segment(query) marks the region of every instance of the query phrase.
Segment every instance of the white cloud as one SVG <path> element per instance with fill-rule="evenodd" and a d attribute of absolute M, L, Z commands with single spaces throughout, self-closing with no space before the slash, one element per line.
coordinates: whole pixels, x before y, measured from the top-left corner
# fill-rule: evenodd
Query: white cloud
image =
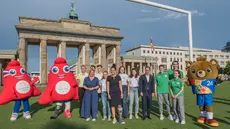
<path fill-rule="evenodd" d="M 179 19 L 186 16 L 185 14 L 175 12 L 161 9 L 162 10 L 157 11 L 157 14 L 161 16 L 159 17 L 154 17 L 156 18 L 149 17 L 140 19 L 137 21 L 144 22 L 156 22 L 161 20 L 170 19 Z M 204 12 L 200 12 L 197 10 L 191 10 L 191 11 L 194 17 L 195 16 L 200 16 L 200 17 L 205 15 L 205 13 Z M 154 11 L 150 10 L 141 10 L 141 12 L 146 13 L 151 13 Z"/>
<path fill-rule="evenodd" d="M 154 11 L 150 10 L 142 9 L 141 12 L 144 13 L 152 13 Z"/>

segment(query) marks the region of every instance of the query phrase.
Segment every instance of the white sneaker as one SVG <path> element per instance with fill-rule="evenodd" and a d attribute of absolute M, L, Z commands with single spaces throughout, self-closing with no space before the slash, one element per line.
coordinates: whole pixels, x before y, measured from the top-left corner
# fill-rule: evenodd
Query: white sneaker
<path fill-rule="evenodd" d="M 12 113 L 10 120 L 13 121 L 17 120 L 18 114 L 19 113 Z"/>
<path fill-rule="evenodd" d="M 132 115 L 131 116 L 130 114 L 129 119 L 132 119 Z"/>
<path fill-rule="evenodd" d="M 23 112 L 23 117 L 26 119 L 31 119 L 31 116 L 28 110 L 27 112 Z"/>
<path fill-rule="evenodd" d="M 115 117 L 112 122 L 114 124 L 116 124 L 117 121 Z"/>
<path fill-rule="evenodd" d="M 187 121 L 183 120 L 182 119 L 181 124 L 185 124 L 186 122 Z"/>
<path fill-rule="evenodd" d="M 107 117 L 105 115 L 102 120 L 104 120 L 102 121 L 106 120 Z"/>
<path fill-rule="evenodd" d="M 175 123 L 179 123 L 179 119 L 177 119 L 176 118 Z"/>
<path fill-rule="evenodd" d="M 111 121 L 111 117 L 109 115 L 108 120 L 109 121 Z"/>
<path fill-rule="evenodd" d="M 160 120 L 163 120 L 164 118 L 163 114 L 160 114 Z"/>
<path fill-rule="evenodd" d="M 97 120 L 94 118 L 91 120 L 94 122 Z"/>
<path fill-rule="evenodd" d="M 168 118 L 169 120 L 173 121 L 173 119 L 172 115 L 169 115 Z"/>
<path fill-rule="evenodd" d="M 137 113 L 136 115 L 135 113 L 135 118 L 138 119 L 139 118 Z"/>
<path fill-rule="evenodd" d="M 87 118 L 86 121 L 90 121 L 90 118 Z"/>

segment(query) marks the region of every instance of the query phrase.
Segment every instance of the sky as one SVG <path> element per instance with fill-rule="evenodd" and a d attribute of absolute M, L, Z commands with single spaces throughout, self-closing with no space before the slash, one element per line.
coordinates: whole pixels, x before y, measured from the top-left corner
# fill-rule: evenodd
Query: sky
<path fill-rule="evenodd" d="M 79 20 L 90 21 L 92 24 L 97 25 L 110 26 L 120 28 L 120 32 L 124 37 L 121 48 L 121 54 L 125 54 L 126 50 L 139 45 L 148 45 L 151 36 L 154 45 L 174 47 L 179 46 L 188 46 L 188 23 L 187 16 L 175 12 L 167 11 L 157 8 L 130 2 L 123 0 L 0 0 L 0 50 L 14 50 L 17 48 L 18 40 L 18 35 L 14 25 L 19 23 L 19 16 L 24 16 L 38 18 L 43 18 L 57 20 L 63 18 L 67 18 L 71 7 L 71 3 L 75 3 L 77 13 L 79 16 Z M 200 48 L 221 49 L 225 46 L 226 42 L 230 41 L 230 13 L 228 13 L 230 2 L 229 0 L 153 0 L 149 0 L 151 1 L 192 11 L 192 18 L 193 40 L 194 47 Z M 39 46 L 29 46 L 28 53 L 28 71 L 39 71 L 40 64 L 39 63 Z M 56 47 L 48 47 L 49 68 L 56 57 Z M 73 48 L 67 48 L 67 60 L 74 60 L 77 56 L 77 49 Z"/>

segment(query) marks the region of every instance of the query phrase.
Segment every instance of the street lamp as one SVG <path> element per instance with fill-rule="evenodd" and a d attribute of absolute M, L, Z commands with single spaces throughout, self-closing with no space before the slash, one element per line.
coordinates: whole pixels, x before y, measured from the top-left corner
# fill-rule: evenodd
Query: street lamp
<path fill-rule="evenodd" d="M 148 1 L 146 0 L 126 0 L 128 1 L 137 3 L 142 4 L 143 4 L 147 5 L 152 6 L 163 9 L 176 12 L 180 13 L 185 14 L 188 16 L 188 22 L 189 38 L 189 47 L 190 61 L 193 61 L 193 45 L 192 30 L 192 15 L 191 11 L 189 11 L 173 7 L 170 6 L 157 3 Z"/>

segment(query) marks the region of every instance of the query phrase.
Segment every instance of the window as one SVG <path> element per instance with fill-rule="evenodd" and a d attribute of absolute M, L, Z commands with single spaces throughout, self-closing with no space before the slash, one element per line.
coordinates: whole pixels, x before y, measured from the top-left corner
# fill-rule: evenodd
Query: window
<path fill-rule="evenodd" d="M 180 62 L 182 62 L 182 58 L 180 58 Z"/>
<path fill-rule="evenodd" d="M 167 56 L 169 54 L 167 51 Z"/>
<path fill-rule="evenodd" d="M 215 58 L 218 58 L 218 55 L 215 55 Z"/>
<path fill-rule="evenodd" d="M 155 51 L 155 55 L 156 54 L 159 52 Z"/>
<path fill-rule="evenodd" d="M 173 52 L 173 55 L 175 55 L 175 52 Z"/>
<path fill-rule="evenodd" d="M 220 65 L 224 65 L 224 61 L 220 61 Z"/>
<path fill-rule="evenodd" d="M 213 55 L 209 55 L 210 58 L 213 58 Z"/>
<path fill-rule="evenodd" d="M 134 52 L 131 54 L 134 55 Z"/>
<path fill-rule="evenodd" d="M 158 53 L 161 54 L 161 51 Z"/>
<path fill-rule="evenodd" d="M 181 70 L 183 70 L 183 66 L 181 64 Z"/>
<path fill-rule="evenodd" d="M 178 63 L 179 62 L 179 58 L 177 58 Z"/>
<path fill-rule="evenodd" d="M 182 55 L 182 53 L 179 54 Z"/>
<path fill-rule="evenodd" d="M 173 61 L 171 57 L 170 60 L 171 63 Z"/>
<path fill-rule="evenodd" d="M 149 50 L 146 52 L 149 53 Z"/>
<path fill-rule="evenodd" d="M 170 52 L 170 55 L 172 55 L 172 52 Z"/>
<path fill-rule="evenodd" d="M 152 55 L 154 52 L 155 51 L 152 51 Z"/>
<path fill-rule="evenodd" d="M 186 53 L 185 58 L 189 58 L 189 55 L 187 54 Z"/>
<path fill-rule="evenodd" d="M 220 55 L 221 58 L 224 58 L 224 55 Z"/>
<path fill-rule="evenodd" d="M 162 53 L 165 54 L 165 52 Z"/>
<path fill-rule="evenodd" d="M 207 55 L 203 55 L 203 56 L 207 58 Z"/>
<path fill-rule="evenodd" d="M 176 61 L 176 58 L 174 58 L 174 61 Z"/>
<path fill-rule="evenodd" d="M 226 55 L 226 58 L 229 59 L 229 57 L 230 56 Z"/>
<path fill-rule="evenodd" d="M 179 53 L 176 54 L 179 55 Z"/>
<path fill-rule="evenodd" d="M 167 63 L 167 58 L 161 58 L 161 62 L 163 63 Z"/>
<path fill-rule="evenodd" d="M 143 50 L 143 53 L 145 53 L 145 50 Z"/>

